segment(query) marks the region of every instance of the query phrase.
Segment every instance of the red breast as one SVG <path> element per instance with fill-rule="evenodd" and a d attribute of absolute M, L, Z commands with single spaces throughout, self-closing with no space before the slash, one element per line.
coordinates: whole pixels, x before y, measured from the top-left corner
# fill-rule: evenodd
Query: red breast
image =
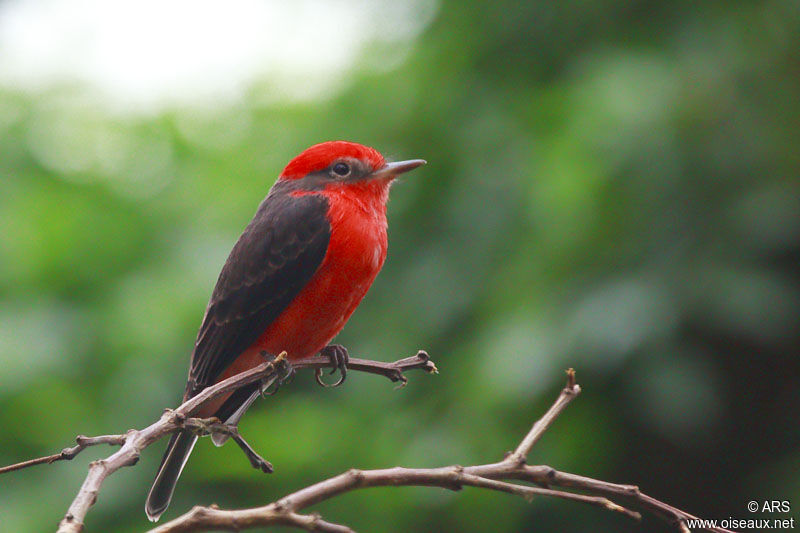
<path fill-rule="evenodd" d="M 286 350 L 291 360 L 314 356 L 340 332 L 367 292 L 383 265 L 388 249 L 386 210 L 390 179 L 344 185 L 327 186 L 319 191 L 295 191 L 292 195 L 320 194 L 326 197 L 329 205 L 327 217 L 331 227 L 331 236 L 327 252 L 320 267 L 307 285 L 249 349 L 244 353 L 219 377 L 219 381 L 260 364 L 262 350 L 274 355 Z"/>

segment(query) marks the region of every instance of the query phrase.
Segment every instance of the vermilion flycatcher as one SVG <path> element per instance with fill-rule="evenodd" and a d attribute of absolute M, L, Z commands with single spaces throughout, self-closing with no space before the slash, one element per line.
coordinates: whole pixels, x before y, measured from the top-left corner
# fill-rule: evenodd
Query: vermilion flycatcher
<path fill-rule="evenodd" d="M 337 345 L 329 345 L 357 307 L 383 265 L 387 251 L 386 204 L 391 183 L 397 175 L 425 164 L 421 159 L 389 163 L 373 148 L 345 141 L 332 141 L 311 146 L 287 165 L 231 251 L 213 291 L 195 343 L 184 401 L 200 393 L 205 387 L 263 363 L 263 352 L 273 355 L 286 351 L 290 361 L 323 353 L 338 359 L 343 373 L 347 352 Z M 177 481 L 198 437 L 188 431 L 173 434 L 144 507 L 150 520 L 156 521 L 168 506 Z M 215 417 L 234 426 L 262 390 L 255 383 L 206 404 L 196 416 Z"/>

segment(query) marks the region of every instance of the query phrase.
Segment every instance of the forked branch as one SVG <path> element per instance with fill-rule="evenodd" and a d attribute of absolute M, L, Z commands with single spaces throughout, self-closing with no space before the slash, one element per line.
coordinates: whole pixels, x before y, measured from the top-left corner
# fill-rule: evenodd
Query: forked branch
<path fill-rule="evenodd" d="M 525 459 L 537 441 L 569 404 L 581 391 L 575 380 L 575 373 L 571 368 L 567 373 L 567 383 L 552 406 L 531 428 L 514 451 L 509 453 L 498 463 L 462 467 L 457 465 L 430 469 L 415 469 L 398 467 L 378 470 L 352 470 L 302 489 L 265 506 L 239 510 L 223 510 L 213 505 L 208 507 L 198 506 L 182 516 L 151 530 L 151 533 L 169 533 L 216 530 L 238 531 L 251 528 L 282 525 L 310 531 L 353 533 L 347 526 L 326 521 L 316 514 L 301 514 L 304 510 L 318 503 L 357 489 L 384 486 L 429 486 L 455 490 L 468 486 L 504 492 L 522 497 L 529 500 L 538 496 L 556 497 L 596 506 L 638 521 L 642 515 L 628 507 L 634 507 L 651 513 L 672 524 L 680 531 L 688 531 L 685 521 L 696 517 L 644 494 L 636 486 L 615 484 L 558 471 L 546 465 L 528 466 Z M 724 529 L 717 528 L 708 530 L 719 533 L 733 533 Z M 537 486 L 513 483 L 508 480 L 531 482 Z M 625 501 L 625 506 L 612 500 Z"/>
<path fill-rule="evenodd" d="M 197 507 L 180 517 L 151 531 L 157 533 L 213 530 L 238 530 L 275 525 L 289 526 L 309 531 L 352 532 L 349 527 L 324 520 L 317 514 L 302 514 L 306 509 L 318 503 L 356 489 L 383 486 L 427 486 L 458 490 L 466 486 L 504 492 L 530 500 L 539 496 L 555 497 L 599 507 L 634 520 L 640 520 L 639 510 L 651 513 L 673 525 L 679 532 L 688 533 L 686 521 L 698 518 L 645 494 L 637 486 L 616 484 L 559 471 L 545 465 L 527 465 L 527 456 L 542 435 L 580 392 L 571 368 L 567 373 L 567 384 L 548 411 L 534 424 L 515 449 L 500 462 L 464 467 L 458 465 L 431 469 L 394 468 L 377 470 L 352 470 L 297 491 L 263 507 L 239 510 L 221 510 L 215 506 Z M 235 428 L 223 425 L 218 420 L 191 418 L 202 405 L 220 395 L 251 383 L 260 382 L 266 387 L 286 374 L 289 367 L 282 354 L 276 358 L 206 389 L 174 410 L 167 410 L 157 422 L 141 430 L 130 430 L 123 434 L 92 437 L 78 436 L 76 445 L 56 454 L 0 468 L 0 474 L 44 463 L 71 459 L 87 447 L 102 444 L 120 445 L 120 449 L 108 457 L 91 463 L 87 477 L 59 527 L 59 532 L 82 532 L 85 516 L 96 501 L 104 479 L 122 467 L 136 464 L 142 450 L 164 436 L 181 429 L 189 429 L 203 435 L 219 432 L 227 434 L 241 447 L 253 466 L 269 473 L 271 465 L 257 454 L 244 440 Z M 426 353 L 421 351 L 414 356 L 389 363 L 350 358 L 348 369 L 382 375 L 395 382 L 406 384 L 405 371 L 419 368 L 433 374 L 437 369 Z M 293 362 L 294 369 L 334 367 L 336 363 L 324 356 Z M 719 533 L 733 533 L 721 527 L 707 530 Z"/>
<path fill-rule="evenodd" d="M 223 432 L 229 435 L 241 447 L 253 466 L 266 472 L 271 471 L 271 465 L 257 454 L 244 440 L 235 428 L 224 426 L 215 419 L 201 419 L 191 418 L 204 404 L 221 395 L 252 383 L 261 382 L 265 388 L 285 375 L 290 368 L 283 353 L 274 359 L 207 388 L 175 409 L 165 411 L 158 421 L 145 428 L 138 430 L 132 429 L 123 434 L 92 437 L 78 436 L 76 446 L 66 448 L 59 453 L 18 463 L 0 469 L 1 474 L 41 464 L 72 459 L 87 447 L 100 444 L 109 444 L 122 446 L 107 458 L 91 462 L 88 474 L 58 528 L 59 533 L 70 533 L 82 531 L 85 517 L 96 501 L 104 480 L 122 467 L 136 464 L 143 450 L 165 436 L 181 429 L 190 429 L 200 434 Z M 404 372 L 408 370 L 421 369 L 431 373 L 437 372 L 436 367 L 425 351 L 419 351 L 416 355 L 390 363 L 351 358 L 348 369 L 382 375 L 393 381 L 407 382 Z M 295 369 L 332 367 L 336 365 L 327 357 L 315 357 L 293 362 L 291 367 Z"/>

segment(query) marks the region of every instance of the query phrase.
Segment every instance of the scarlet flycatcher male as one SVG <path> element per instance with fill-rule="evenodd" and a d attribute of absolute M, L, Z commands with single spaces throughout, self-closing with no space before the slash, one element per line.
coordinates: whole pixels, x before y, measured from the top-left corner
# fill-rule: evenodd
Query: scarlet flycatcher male
<path fill-rule="evenodd" d="M 341 347 L 328 344 L 337 335 L 369 289 L 384 262 L 387 251 L 386 204 L 391 183 L 396 176 L 426 163 L 421 159 L 389 163 L 373 148 L 345 141 L 332 141 L 311 146 L 288 164 L 231 251 L 213 291 L 193 351 L 184 401 L 201 392 L 206 387 L 264 362 L 262 352 L 274 355 L 286 351 L 290 361 L 322 353 L 346 359 Z M 178 432 L 171 438 L 145 505 L 148 519 L 156 521 L 168 506 L 178 478 L 198 438 L 190 432 Z M 236 424 L 261 391 L 255 383 L 208 404 L 196 415 L 206 417 L 215 416 L 229 424 Z"/>

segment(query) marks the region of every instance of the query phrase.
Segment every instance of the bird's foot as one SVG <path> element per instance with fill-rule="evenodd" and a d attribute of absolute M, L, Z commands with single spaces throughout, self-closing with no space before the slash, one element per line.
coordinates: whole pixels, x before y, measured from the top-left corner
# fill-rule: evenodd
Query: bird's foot
<path fill-rule="evenodd" d="M 338 369 L 340 373 L 340 378 L 334 384 L 327 384 L 322 380 L 323 370 L 317 368 L 315 375 L 317 383 L 324 387 L 336 387 L 340 385 L 345 381 L 347 373 L 347 364 L 349 361 L 349 355 L 347 350 L 344 346 L 337 344 L 332 344 L 327 346 L 320 351 L 320 356 L 325 356 L 329 358 L 334 366 L 329 374 L 334 374 Z"/>
<path fill-rule="evenodd" d="M 254 468 L 266 473 L 273 473 L 273 467 L 271 463 L 258 454 L 240 434 L 237 425 L 233 424 L 225 424 L 220 422 L 214 417 L 208 421 L 212 421 L 205 429 L 213 438 L 218 437 L 229 437 L 238 445 Z"/>
<path fill-rule="evenodd" d="M 237 431 L 230 436 L 237 444 L 244 453 L 250 462 L 252 467 L 265 473 L 272 473 L 274 470 L 272 464 L 257 453 L 242 437 Z"/>
<path fill-rule="evenodd" d="M 218 418 L 214 416 L 208 418 L 187 418 L 182 421 L 183 428 L 188 430 L 200 437 L 226 432 L 229 427 Z"/>
<path fill-rule="evenodd" d="M 297 372 L 285 356 L 285 352 L 281 352 L 285 357 L 275 356 L 265 351 L 261 351 L 260 354 L 263 359 L 269 362 L 277 361 L 276 366 L 277 372 L 274 377 L 269 378 L 262 383 L 261 392 L 262 397 L 274 395 L 278 391 L 282 385 L 287 384 L 292 382 L 296 373 Z"/>

